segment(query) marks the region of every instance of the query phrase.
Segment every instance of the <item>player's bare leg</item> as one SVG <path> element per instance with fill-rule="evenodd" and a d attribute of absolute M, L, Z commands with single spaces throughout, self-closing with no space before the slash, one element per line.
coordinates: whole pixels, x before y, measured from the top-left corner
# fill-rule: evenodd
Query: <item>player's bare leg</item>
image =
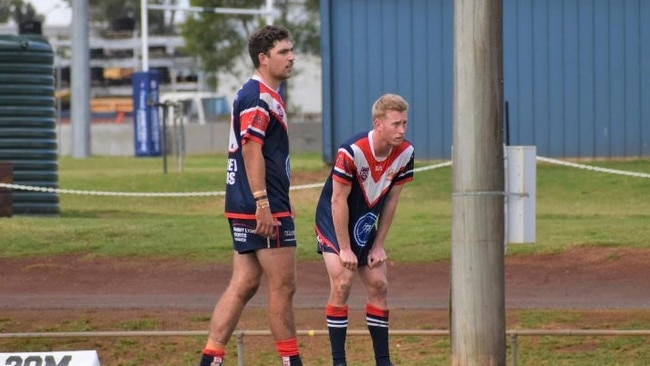
<path fill-rule="evenodd" d="M 215 365 L 219 365 L 219 359 L 223 360 L 226 346 L 237 324 L 243 310 L 246 304 L 254 295 L 258 289 L 262 273 L 262 269 L 254 253 L 246 254 L 241 254 L 233 252 L 233 269 L 231 278 L 228 286 L 216 304 L 211 318 L 209 336 L 203 353 L 205 355 L 212 356 Z M 206 356 L 200 365 L 208 362 Z"/>
<path fill-rule="evenodd" d="M 261 265 L 268 280 L 269 292 L 268 291 L 269 310 L 268 314 L 271 332 L 276 340 L 279 340 L 296 337 L 296 333 L 293 312 L 292 300 L 296 289 L 295 256 L 295 248 L 291 247 L 284 248 L 264 249 L 258 250 L 258 257 Z"/>
<path fill-rule="evenodd" d="M 343 267 L 339 259 L 338 255 L 334 253 L 324 252 L 322 255 L 329 276 L 330 284 L 330 294 L 328 304 L 336 306 L 345 306 L 349 297 L 354 277 L 356 272 Z"/>
<path fill-rule="evenodd" d="M 299 353 L 293 309 L 293 296 L 296 290 L 295 247 L 282 247 L 284 248 L 263 249 L 256 251 L 261 266 L 268 280 L 269 289 L 268 294 L 268 312 L 270 328 L 276 342 L 276 349 L 283 360 L 288 360 L 291 365 L 302 365 Z"/>
<path fill-rule="evenodd" d="M 367 293 L 367 303 L 375 307 L 385 309 L 387 308 L 387 295 L 388 291 L 387 268 L 386 263 L 382 263 L 376 267 L 371 269 L 367 266 L 360 267 L 358 270 L 360 278 L 363 283 Z"/>
<path fill-rule="evenodd" d="M 330 283 L 330 294 L 328 302 L 326 306 L 326 317 L 330 340 L 333 365 L 338 366 L 342 366 L 346 365 L 346 358 L 345 347 L 348 323 L 348 311 L 347 302 L 350 294 L 353 281 L 356 272 L 346 268 L 342 265 L 338 255 L 333 253 L 324 252 L 322 255 L 328 272 Z"/>
<path fill-rule="evenodd" d="M 371 269 L 366 266 L 359 268 L 359 273 L 367 292 L 366 316 L 368 329 L 371 335 L 376 362 L 377 366 L 388 366 L 392 365 L 390 360 L 388 334 L 389 314 L 387 303 L 388 284 L 387 277 L 387 267 L 385 262 L 380 265 Z"/>

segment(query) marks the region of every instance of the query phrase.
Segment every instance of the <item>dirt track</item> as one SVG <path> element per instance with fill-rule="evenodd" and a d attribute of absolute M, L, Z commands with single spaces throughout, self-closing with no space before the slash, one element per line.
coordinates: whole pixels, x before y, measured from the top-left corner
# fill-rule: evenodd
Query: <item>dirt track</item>
<path fill-rule="evenodd" d="M 78 257 L 63 256 L 46 259 L 0 259 L 0 309 L 32 311 L 74 309 L 147 309 L 158 310 L 173 309 L 210 311 L 229 278 L 231 268 L 227 265 L 199 265 L 188 262 L 134 259 L 124 260 L 87 260 Z M 650 306 L 650 251 L 612 248 L 580 248 L 560 254 L 522 257 L 507 257 L 505 269 L 506 287 L 506 307 L 510 309 L 541 308 L 573 308 L 580 309 L 613 308 L 646 308 Z M 407 309 L 447 309 L 449 300 L 449 262 L 428 264 L 390 264 L 389 274 L 391 307 Z M 321 261 L 298 264 L 298 290 L 294 300 L 297 308 L 320 308 L 324 306 L 328 293 L 328 280 Z M 356 283 L 349 306 L 359 309 L 365 304 L 362 284 Z M 251 301 L 250 307 L 266 307 L 266 290 L 263 283 L 258 293 Z"/>

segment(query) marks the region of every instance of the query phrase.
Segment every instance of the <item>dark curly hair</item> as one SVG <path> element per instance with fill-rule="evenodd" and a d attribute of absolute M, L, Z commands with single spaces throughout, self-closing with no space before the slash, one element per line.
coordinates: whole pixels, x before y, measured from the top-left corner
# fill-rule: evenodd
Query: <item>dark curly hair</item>
<path fill-rule="evenodd" d="M 259 68 L 260 63 L 258 57 L 260 53 L 268 54 L 269 50 L 273 48 L 276 42 L 290 38 L 290 33 L 286 28 L 279 26 L 267 25 L 257 30 L 249 37 L 248 46 L 249 53 L 255 69 Z"/>

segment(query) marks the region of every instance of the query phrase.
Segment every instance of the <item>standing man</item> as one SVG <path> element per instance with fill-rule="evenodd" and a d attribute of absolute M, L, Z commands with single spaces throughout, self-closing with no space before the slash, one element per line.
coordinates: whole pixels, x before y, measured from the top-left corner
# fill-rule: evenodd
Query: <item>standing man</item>
<path fill-rule="evenodd" d="M 291 76 L 295 58 L 289 32 L 285 28 L 274 26 L 265 26 L 251 35 L 248 45 L 249 53 L 255 69 L 254 75 L 239 90 L 234 100 L 229 141 L 229 150 L 227 167 L 225 215 L 228 219 L 233 240 L 233 270 L 229 285 L 214 308 L 210 325 L 209 337 L 205 346 L 200 366 L 223 366 L 226 346 L 236 326 L 246 304 L 256 294 L 262 274 L 266 276 L 269 288 L 268 301 L 268 313 L 271 332 L 275 340 L 275 346 L 284 366 L 301 366 L 293 312 L 293 297 L 296 287 L 295 255 L 296 243 L 292 209 L 289 198 L 290 177 L 288 128 L 285 104 L 278 91 L 282 82 Z"/>
<path fill-rule="evenodd" d="M 384 94 L 372 106 L 373 129 L 356 134 L 344 143 L 338 150 L 335 164 L 324 186 L 317 206 L 315 228 L 318 244 L 318 252 L 322 254 L 329 277 L 331 290 L 325 311 L 334 366 L 347 366 L 345 348 L 348 319 L 348 301 L 354 276 L 358 273 L 367 292 L 366 319 L 372 342 L 377 366 L 391 366 L 388 337 L 389 311 L 387 301 L 388 288 L 385 243 L 388 232 L 393 219 L 403 184 L 413 180 L 414 148 L 405 138 L 408 104 L 400 95 Z"/>

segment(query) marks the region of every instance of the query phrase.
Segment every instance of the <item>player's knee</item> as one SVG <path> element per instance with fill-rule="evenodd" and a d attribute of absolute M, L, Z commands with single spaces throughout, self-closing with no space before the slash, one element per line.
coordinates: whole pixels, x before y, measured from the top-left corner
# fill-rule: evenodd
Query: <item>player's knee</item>
<path fill-rule="evenodd" d="M 292 296 L 296 291 L 297 286 L 295 276 L 287 276 L 287 277 L 280 279 L 275 280 L 271 280 L 270 285 L 271 291 L 280 294 L 285 297 L 288 296 Z"/>
<path fill-rule="evenodd" d="M 230 284 L 231 289 L 235 292 L 240 299 L 245 302 L 249 301 L 256 293 L 259 287 L 260 281 L 259 280 L 255 281 L 243 281 L 235 283 Z"/>
<path fill-rule="evenodd" d="M 352 280 L 347 278 L 342 278 L 344 279 L 339 279 L 333 283 L 333 288 L 334 292 L 342 296 L 348 295 L 350 291 L 352 286 Z"/>
<path fill-rule="evenodd" d="M 371 282 L 370 282 L 367 289 L 370 297 L 377 298 L 386 298 L 388 291 L 388 281 L 385 279 L 377 279 Z"/>
<path fill-rule="evenodd" d="M 292 280 L 293 281 L 289 281 L 283 282 L 282 286 L 281 291 L 288 296 L 293 296 L 293 294 L 295 294 L 297 286 L 296 287 L 296 282 Z"/>

